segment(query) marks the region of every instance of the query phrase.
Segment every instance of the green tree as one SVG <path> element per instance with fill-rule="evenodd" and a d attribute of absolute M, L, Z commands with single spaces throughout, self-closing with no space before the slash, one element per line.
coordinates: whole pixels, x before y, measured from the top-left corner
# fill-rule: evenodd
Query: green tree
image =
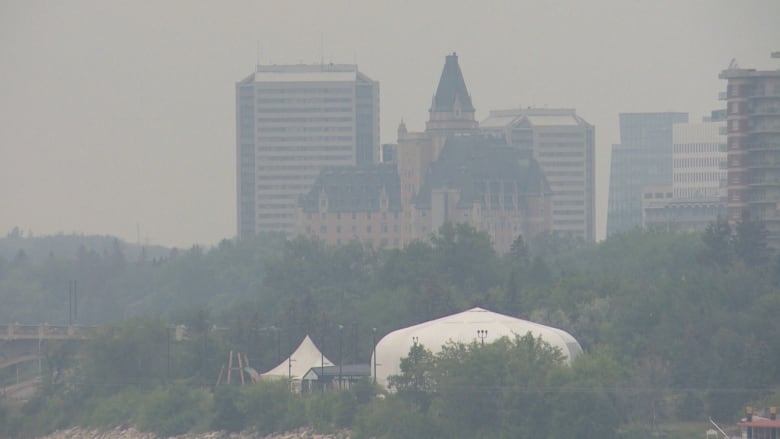
<path fill-rule="evenodd" d="M 713 263 L 720 268 L 727 268 L 731 263 L 734 249 L 731 237 L 731 228 L 725 218 L 718 216 L 716 221 L 709 223 L 702 235 L 702 239 L 706 246 L 706 250 L 703 255 L 704 259 Z"/>
<path fill-rule="evenodd" d="M 434 354 L 419 343 L 414 343 L 409 352 L 408 356 L 401 359 L 400 366 L 401 374 L 390 376 L 388 380 L 390 388 L 395 389 L 401 398 L 415 405 L 423 412 L 427 410 L 431 399 L 431 392 L 435 384 L 432 376 L 435 360 Z"/>
<path fill-rule="evenodd" d="M 735 228 L 734 245 L 735 253 L 744 262 L 746 266 L 753 267 L 764 266 L 768 265 L 769 261 L 770 252 L 767 241 L 768 232 L 763 222 L 750 217 L 749 211 L 745 211 L 741 220 L 737 223 Z"/>

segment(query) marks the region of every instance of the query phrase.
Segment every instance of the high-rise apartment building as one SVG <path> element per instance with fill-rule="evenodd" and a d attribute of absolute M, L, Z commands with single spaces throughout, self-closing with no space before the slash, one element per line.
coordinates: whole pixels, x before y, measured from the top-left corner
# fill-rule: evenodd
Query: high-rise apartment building
<path fill-rule="evenodd" d="M 733 225 L 744 218 L 746 213 L 753 219 L 763 221 L 769 233 L 769 244 L 776 248 L 780 246 L 780 69 L 764 71 L 740 68 L 733 62 L 730 67 L 722 72 L 719 77 L 727 80 L 727 91 L 720 96 L 727 101 L 727 116 L 728 196 L 727 205 L 729 222 Z M 780 51 L 771 55 L 780 59 Z"/>
<path fill-rule="evenodd" d="M 672 128 L 673 150 L 673 185 L 666 187 L 644 186 L 643 191 L 643 226 L 679 230 L 702 231 L 720 215 L 725 215 L 726 157 L 726 140 L 722 130 L 725 126 L 725 111 L 718 110 L 701 122 L 673 124 Z"/>
<path fill-rule="evenodd" d="M 683 123 L 673 125 L 673 195 L 675 199 L 713 199 L 719 201 L 721 197 L 725 197 L 726 175 L 726 139 L 722 132 L 726 121 L 711 118 L 706 121 L 695 123 Z"/>
<path fill-rule="evenodd" d="M 621 143 L 612 147 L 607 224 L 607 236 L 641 226 L 643 213 L 642 203 L 644 187 L 653 186 L 672 186 L 673 150 L 672 124 L 688 122 L 688 113 L 664 112 L 662 113 L 620 113 L 620 133 Z"/>
<path fill-rule="evenodd" d="M 552 195 L 552 231 L 571 234 L 589 241 L 595 241 L 595 140 L 594 127 L 578 116 L 574 109 L 551 109 L 529 108 L 527 109 L 495 110 L 490 112 L 488 118 L 480 123 L 480 129 L 486 133 L 492 133 L 502 137 L 512 146 L 528 153 L 537 161 L 549 185 Z"/>
<path fill-rule="evenodd" d="M 329 167 L 379 163 L 379 84 L 359 71 L 356 65 L 286 65 L 258 66 L 254 73 L 236 84 L 236 107 L 237 209 L 238 237 L 244 237 L 267 231 L 297 233 L 297 213 L 299 197 L 307 193 L 322 169 Z"/>

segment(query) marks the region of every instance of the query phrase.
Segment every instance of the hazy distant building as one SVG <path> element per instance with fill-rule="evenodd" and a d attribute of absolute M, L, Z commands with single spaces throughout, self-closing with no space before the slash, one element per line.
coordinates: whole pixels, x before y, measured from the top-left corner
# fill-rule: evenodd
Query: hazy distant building
<path fill-rule="evenodd" d="M 722 132 L 725 126 L 725 120 L 713 120 L 710 117 L 709 121 L 694 123 L 673 124 L 673 179 L 674 197 L 678 199 L 719 199 L 725 196 L 726 176 L 726 137 Z"/>
<path fill-rule="evenodd" d="M 426 239 L 445 222 L 466 223 L 490 235 L 497 251 L 506 252 L 513 241 L 520 234 L 528 238 L 551 227 L 551 199 L 549 187 L 536 161 L 530 154 L 509 146 L 505 140 L 480 133 L 474 107 L 455 53 L 446 56 L 444 67 L 429 110 L 429 118 L 424 132 L 408 132 L 404 123 L 399 126 L 396 160 L 402 189 L 401 195 L 405 221 L 404 240 Z"/>
<path fill-rule="evenodd" d="M 508 252 L 513 241 L 519 234 L 529 239 L 538 234 L 551 229 L 551 207 L 552 193 L 539 165 L 528 152 L 517 149 L 494 137 L 476 134 L 449 136 L 436 160 L 431 163 L 426 172 L 421 187 L 411 201 L 413 214 L 411 226 L 413 239 L 425 239 L 446 222 L 468 224 L 490 236 L 497 251 L 501 253 Z"/>
<path fill-rule="evenodd" d="M 748 212 L 751 218 L 763 221 L 769 232 L 769 242 L 775 247 L 780 247 L 780 70 L 759 71 L 754 69 L 741 69 L 733 62 L 729 68 L 720 73 L 720 78 L 728 80 L 727 91 L 721 97 L 727 101 L 727 113 L 728 199 L 727 204 L 729 222 L 733 225 L 743 218 L 744 213 Z M 780 58 L 780 53 L 773 53 L 773 57 Z"/>
<path fill-rule="evenodd" d="M 647 227 L 661 227 L 669 229 L 692 231 L 702 231 L 720 215 L 725 217 L 726 155 L 726 137 L 721 131 L 725 126 L 725 115 L 723 111 L 716 111 L 704 121 L 697 123 L 681 123 L 672 125 L 673 149 L 673 185 L 667 188 L 647 187 L 643 188 L 643 225 Z"/>
<path fill-rule="evenodd" d="M 383 145 L 383 164 L 368 166 L 324 170 L 302 202 L 300 232 L 337 244 L 354 240 L 371 243 L 377 247 L 402 247 L 415 240 L 428 240 L 444 222 L 465 223 L 489 234 L 498 252 L 506 252 L 517 235 L 529 237 L 551 228 L 551 192 L 538 163 L 528 152 L 509 146 L 503 138 L 480 134 L 474 108 L 459 66 L 457 54 L 447 55 L 440 80 L 429 111 L 425 132 L 408 132 L 403 121 L 399 126 L 397 144 Z"/>
<path fill-rule="evenodd" d="M 396 163 L 396 152 L 397 144 L 391 144 L 387 143 L 381 145 L 381 151 L 380 155 L 381 159 L 381 163 Z"/>
<path fill-rule="evenodd" d="M 379 163 L 379 84 L 358 71 L 355 65 L 320 65 L 288 65 L 258 66 L 253 74 L 236 84 L 237 221 L 239 238 L 264 231 L 297 232 L 298 197 L 307 193 L 322 169 L 328 167 Z"/>
<path fill-rule="evenodd" d="M 491 111 L 487 119 L 480 123 L 481 131 L 503 137 L 508 143 L 522 151 L 529 152 L 538 163 L 548 182 L 552 195 L 552 231 L 569 233 L 589 241 L 595 241 L 595 138 L 594 127 L 578 116 L 574 109 L 551 109 L 529 108 Z"/>
<path fill-rule="evenodd" d="M 612 147 L 607 222 L 607 236 L 641 226 L 643 222 L 642 198 L 644 188 L 650 186 L 673 186 L 673 148 L 672 125 L 676 123 L 684 123 L 688 121 L 688 113 L 665 112 L 663 113 L 620 113 L 620 135 L 621 143 Z"/>
<path fill-rule="evenodd" d="M 400 183 L 397 171 L 393 164 L 376 164 L 324 169 L 309 192 L 301 201 L 301 233 L 311 237 L 316 237 L 329 243 L 339 245 L 355 241 L 368 243 L 375 247 L 398 248 L 402 246 L 401 236 L 402 220 L 401 216 Z"/>

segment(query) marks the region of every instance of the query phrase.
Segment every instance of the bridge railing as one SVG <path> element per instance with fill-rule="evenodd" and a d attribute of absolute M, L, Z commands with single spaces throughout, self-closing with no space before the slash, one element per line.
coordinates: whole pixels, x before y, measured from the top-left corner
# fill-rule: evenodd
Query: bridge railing
<path fill-rule="evenodd" d="M 8 340 L 21 339 L 78 339 L 90 337 L 94 333 L 96 326 L 68 325 L 50 325 L 46 324 L 32 325 L 14 323 L 12 324 L 4 324 L 0 325 L 0 339 Z"/>

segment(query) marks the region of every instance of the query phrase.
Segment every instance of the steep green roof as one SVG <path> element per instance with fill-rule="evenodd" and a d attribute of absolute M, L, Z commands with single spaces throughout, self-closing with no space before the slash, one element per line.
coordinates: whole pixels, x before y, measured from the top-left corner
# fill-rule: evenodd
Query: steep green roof
<path fill-rule="evenodd" d="M 300 202 L 304 212 L 319 212 L 318 201 L 323 190 L 328 198 L 328 212 L 357 212 L 380 211 L 380 199 L 383 189 L 387 195 L 389 211 L 401 211 L 400 180 L 395 166 L 391 164 L 368 165 L 333 167 L 323 169 L 318 178 L 308 193 L 301 198 Z"/>
<path fill-rule="evenodd" d="M 460 68 L 457 55 L 454 53 L 451 55 L 447 55 L 445 63 L 432 105 L 431 111 L 442 112 L 450 112 L 454 111 L 454 105 L 457 99 L 462 111 L 471 112 L 475 111 Z"/>
<path fill-rule="evenodd" d="M 414 201 L 415 205 L 420 208 L 429 208 L 431 204 L 431 194 L 433 190 L 448 188 L 460 191 L 459 207 L 470 207 L 477 201 L 484 206 L 487 193 L 497 195 L 502 189 L 505 194 L 516 193 L 520 196 L 550 194 L 549 186 L 537 162 L 528 153 L 506 145 L 504 141 L 495 137 L 480 135 L 449 136 L 437 161 L 431 164 L 426 173 L 423 184 Z"/>

